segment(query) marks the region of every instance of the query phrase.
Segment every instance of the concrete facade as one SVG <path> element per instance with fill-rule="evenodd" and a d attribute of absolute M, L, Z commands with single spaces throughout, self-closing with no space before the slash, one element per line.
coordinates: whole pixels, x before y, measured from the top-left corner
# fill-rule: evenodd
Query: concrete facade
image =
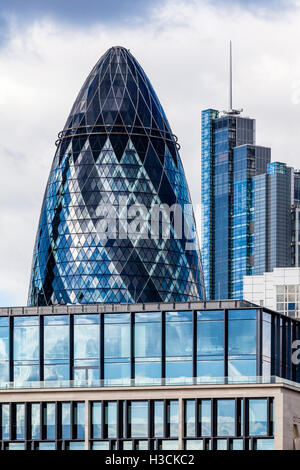
<path fill-rule="evenodd" d="M 227 385 L 201 385 L 157 387 L 147 387 L 101 388 L 88 388 L 74 389 L 70 388 L 58 389 L 36 389 L 0 390 L 0 403 L 15 402 L 19 403 L 50 402 L 85 401 L 85 449 L 90 450 L 91 413 L 90 408 L 91 402 L 103 400 L 150 400 L 175 399 L 179 401 L 178 437 L 179 445 L 179 450 L 183 450 L 183 428 L 184 424 L 183 401 L 189 399 L 220 399 L 243 398 L 274 398 L 274 450 L 300 450 L 300 389 L 292 384 L 276 383 L 274 384 L 249 384 Z"/>
<path fill-rule="evenodd" d="M 254 276 L 245 276 L 243 286 L 243 296 L 245 300 L 270 309 L 291 317 L 296 318 L 300 318 L 300 268 L 296 267 L 294 268 L 276 268 L 271 272 L 267 272 L 262 275 Z"/>

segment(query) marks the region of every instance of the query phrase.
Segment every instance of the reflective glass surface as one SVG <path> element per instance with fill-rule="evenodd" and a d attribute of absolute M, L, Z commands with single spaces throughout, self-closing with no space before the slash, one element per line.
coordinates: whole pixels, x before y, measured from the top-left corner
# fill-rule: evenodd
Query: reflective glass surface
<path fill-rule="evenodd" d="M 148 437 L 148 401 L 132 401 L 129 406 L 129 421 L 131 429 L 131 437 Z"/>
<path fill-rule="evenodd" d="M 100 320 L 99 315 L 74 315 L 74 380 L 75 378 L 86 380 L 94 378 L 99 380 L 100 376 Z"/>
<path fill-rule="evenodd" d="M 219 377 L 224 376 L 224 311 L 202 311 L 197 313 L 197 377 Z"/>
<path fill-rule="evenodd" d="M 169 430 L 169 435 L 172 437 L 177 437 L 178 435 L 178 401 L 176 400 L 172 400 L 167 403 L 167 419 Z"/>
<path fill-rule="evenodd" d="M 198 410 L 199 416 L 199 421 L 201 428 L 201 436 L 210 436 L 211 434 L 211 400 L 201 400 L 200 404 L 199 405 L 199 412 Z"/>
<path fill-rule="evenodd" d="M 54 403 L 46 403 L 43 409 L 43 423 L 45 430 L 46 439 L 54 439 L 55 437 L 55 413 L 56 407 Z"/>
<path fill-rule="evenodd" d="M 71 404 L 69 403 L 62 403 L 61 417 L 62 421 L 62 427 L 61 431 L 62 435 L 62 438 L 65 439 L 71 438 Z"/>
<path fill-rule="evenodd" d="M 17 404 L 16 407 L 16 430 L 15 428 L 16 439 L 24 440 L 25 438 L 25 405 L 23 404 Z"/>
<path fill-rule="evenodd" d="M 77 402 L 74 407 L 74 422 L 75 434 L 77 439 L 84 439 L 85 435 L 85 403 L 83 402 Z"/>
<path fill-rule="evenodd" d="M 166 378 L 192 377 L 193 374 L 192 365 L 193 333 L 192 312 L 166 312 Z"/>
<path fill-rule="evenodd" d="M 139 313 L 135 314 L 134 339 L 135 371 L 135 378 L 143 380 L 147 378 L 157 378 L 161 376 L 161 313 Z"/>
<path fill-rule="evenodd" d="M 9 381 L 9 317 L 4 317 L 0 319 L 0 373 L 1 381 Z"/>
<path fill-rule="evenodd" d="M 217 400 L 217 432 L 218 436 L 233 436 L 235 433 L 235 400 Z"/>
<path fill-rule="evenodd" d="M 255 436 L 259 436 L 259 435 L 263 436 L 267 435 L 268 431 L 268 425 L 267 427 L 268 420 L 267 403 L 267 399 L 249 399 L 249 435 Z"/>
<path fill-rule="evenodd" d="M 32 381 L 39 380 L 39 317 L 35 316 L 28 316 L 24 317 L 14 317 L 14 381 Z"/>
<path fill-rule="evenodd" d="M 200 300 L 205 296 L 198 242 L 195 238 L 195 250 L 186 249 L 186 241 L 194 238 L 194 215 L 190 208 L 184 215 L 184 223 L 187 229 L 182 241 L 178 228 L 171 224 L 171 237 L 145 238 L 137 233 L 135 237 L 122 236 L 129 218 L 128 233 L 134 231 L 131 218 L 126 216 L 121 209 L 119 222 L 121 234 L 113 235 L 113 230 L 107 231 L 106 219 L 103 223 L 105 205 L 111 209 L 106 214 L 107 221 L 114 221 L 114 216 L 121 206 L 129 210 L 136 204 L 143 204 L 147 211 L 154 204 L 171 206 L 176 203 L 184 210 L 191 201 L 176 141 L 160 102 L 144 71 L 129 51 L 121 47 L 111 47 L 99 60 L 90 73 L 79 93 L 57 142 L 57 147 L 44 197 L 34 251 L 28 301 L 28 305 L 43 305 L 75 303 L 100 303 L 180 301 Z M 151 229 L 148 214 L 141 219 L 151 235 Z"/>
<path fill-rule="evenodd" d="M 164 434 L 164 402 L 162 401 L 155 401 L 154 404 L 154 436 L 157 437 L 162 437 Z"/>
<path fill-rule="evenodd" d="M 100 438 L 102 437 L 101 433 L 102 415 L 102 403 L 100 402 L 93 402 L 92 407 L 92 434 L 93 438 Z"/>
<path fill-rule="evenodd" d="M 195 401 L 193 400 L 187 400 L 185 403 L 185 436 L 190 437 L 195 436 L 196 434 L 196 430 Z"/>
<path fill-rule="evenodd" d="M 69 316 L 58 315 L 56 316 L 44 316 L 44 380 L 69 380 Z"/>
<path fill-rule="evenodd" d="M 40 418 L 40 403 L 35 403 L 37 404 L 31 404 L 31 438 L 34 439 L 40 439 L 40 423 L 41 425 Z"/>
<path fill-rule="evenodd" d="M 117 403 L 115 402 L 107 402 L 105 408 L 105 423 L 106 433 L 108 438 L 115 438 L 117 435 Z"/>

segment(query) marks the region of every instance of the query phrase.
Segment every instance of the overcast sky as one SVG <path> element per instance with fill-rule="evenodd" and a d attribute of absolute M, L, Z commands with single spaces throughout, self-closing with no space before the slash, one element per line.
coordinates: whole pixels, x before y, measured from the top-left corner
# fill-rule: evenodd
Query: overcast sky
<path fill-rule="evenodd" d="M 57 134 L 62 128 L 82 83 L 99 57 L 112 45 L 121 45 L 130 49 L 147 73 L 161 101 L 173 130 L 181 145 L 181 155 L 195 207 L 200 201 L 200 110 L 210 107 L 222 110 L 228 108 L 228 43 L 232 38 L 234 51 L 234 107 L 244 107 L 244 115 L 257 118 L 257 144 L 272 146 L 272 158 L 299 167 L 300 75 L 300 1 L 252 0 L 165 0 L 95 0 L 83 1 L 1 0 L 0 13 L 0 285 L 0 306 L 26 305 L 33 247 L 43 195 L 55 149 L 54 144 Z"/>

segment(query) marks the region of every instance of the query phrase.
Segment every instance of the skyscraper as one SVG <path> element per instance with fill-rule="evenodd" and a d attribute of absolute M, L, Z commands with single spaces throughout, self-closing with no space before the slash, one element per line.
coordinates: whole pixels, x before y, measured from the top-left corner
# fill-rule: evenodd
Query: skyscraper
<path fill-rule="evenodd" d="M 94 303 L 164 301 L 187 301 L 203 299 L 205 295 L 200 256 L 197 239 L 192 250 L 186 249 L 186 243 L 194 231 L 194 220 L 188 188 L 178 150 L 179 146 L 160 103 L 144 71 L 129 51 L 122 47 L 112 47 L 99 60 L 87 78 L 73 106 L 64 128 L 59 134 L 56 151 L 44 197 L 34 251 L 28 305 L 48 305 L 60 303 Z M 172 208 L 176 206 L 183 211 L 183 223 L 178 227 L 172 218 L 170 225 L 171 237 L 147 237 L 148 229 L 134 237 L 128 236 L 127 226 L 136 216 L 130 213 L 137 205 L 140 209 L 138 224 L 149 227 L 148 213 L 153 206 Z M 113 225 L 118 214 L 116 232 L 107 226 L 107 219 Z M 181 237 L 182 224 L 186 229 Z"/>
<path fill-rule="evenodd" d="M 241 298 L 243 289 L 242 283 L 244 275 L 249 274 L 252 268 L 253 222 L 253 195 L 251 177 L 265 172 L 270 159 L 270 148 L 255 146 L 255 120 L 240 116 L 240 111 L 231 110 L 222 114 L 216 110 L 209 109 L 202 112 L 202 148 L 201 165 L 202 169 L 201 186 L 202 216 L 202 253 L 203 267 L 207 298 L 214 299 Z"/>
<path fill-rule="evenodd" d="M 292 267 L 291 230 L 292 226 L 291 211 L 291 183 L 292 171 L 287 165 L 281 162 L 273 162 L 268 164 L 266 173 L 257 176 L 253 179 L 254 187 L 254 225 L 255 229 L 254 244 L 254 248 L 255 260 L 253 273 L 249 274 L 261 275 L 265 272 L 270 272 L 277 267 Z"/>

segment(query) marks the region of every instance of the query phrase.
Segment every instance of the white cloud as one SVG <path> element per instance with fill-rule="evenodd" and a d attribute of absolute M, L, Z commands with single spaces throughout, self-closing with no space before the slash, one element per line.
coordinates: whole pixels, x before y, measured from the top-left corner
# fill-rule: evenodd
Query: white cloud
<path fill-rule="evenodd" d="M 272 146 L 273 160 L 282 160 L 299 168 L 298 145 L 300 106 L 300 57 L 298 51 L 300 40 L 300 12 L 299 7 L 268 19 L 266 15 L 255 16 L 250 12 L 237 7 L 216 9 L 204 1 L 188 2 L 171 0 L 154 10 L 153 15 L 146 20 L 144 26 L 133 26 L 106 27 L 100 24 L 92 27 L 73 28 L 45 19 L 23 27 L 12 22 L 9 39 L 0 50 L 0 108 L 1 112 L 0 145 L 0 290 L 12 298 L 12 303 L 25 304 L 28 286 L 33 246 L 43 194 L 55 149 L 54 143 L 57 134 L 62 128 L 75 98 L 85 78 L 98 58 L 112 45 L 123 45 L 129 48 L 144 68 L 160 98 L 173 130 L 182 146 L 181 155 L 194 203 L 200 203 L 200 111 L 208 107 L 227 108 L 228 64 L 228 41 L 232 38 L 234 45 L 234 106 L 245 108 L 245 114 L 257 118 L 257 143 Z"/>

